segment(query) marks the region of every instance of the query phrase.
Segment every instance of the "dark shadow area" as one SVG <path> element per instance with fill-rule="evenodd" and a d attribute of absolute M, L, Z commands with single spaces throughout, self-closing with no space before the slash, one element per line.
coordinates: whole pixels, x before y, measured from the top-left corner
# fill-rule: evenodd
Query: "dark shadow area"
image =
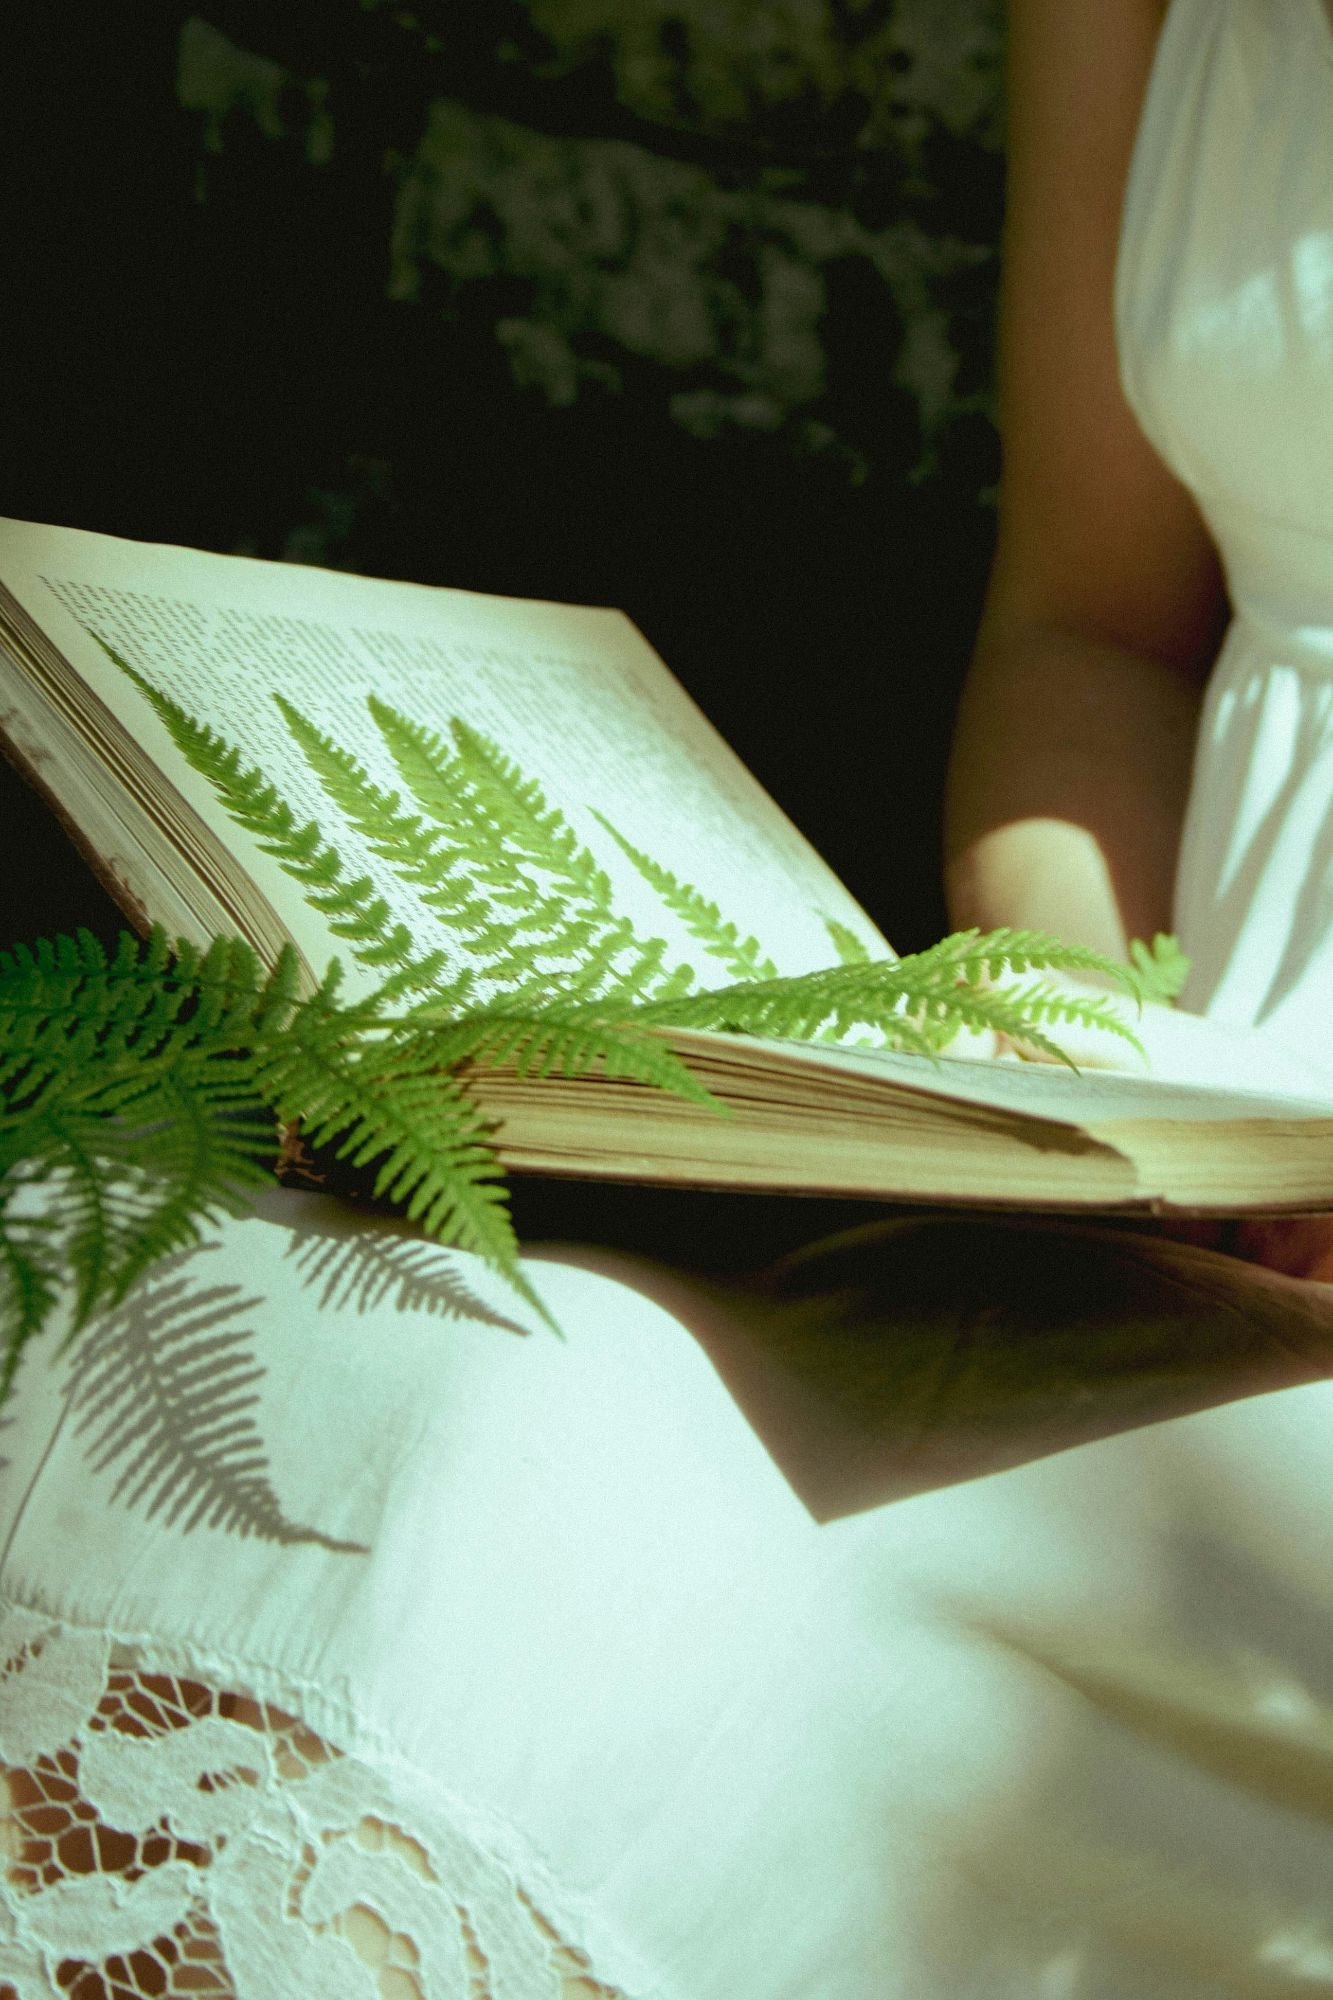
<path fill-rule="evenodd" d="M 995 448 L 988 415 L 990 325 L 1000 204 L 998 6 L 982 0 L 941 10 L 809 0 L 769 14 L 669 0 L 505 0 L 484 10 L 320 0 L 279 8 L 222 0 L 195 15 L 166 3 L 75 17 L 26 2 L 6 18 L 7 111 L 0 152 L 7 290 L 0 512 L 130 535 L 523 595 L 620 604 L 637 620 L 690 691 L 901 948 L 923 944 L 943 929 L 935 830 L 948 729 L 989 553 Z M 6 878 L 3 937 L 117 920 L 7 773 L 0 808 L 25 864 Z"/>
<path fill-rule="evenodd" d="M 656 1267 L 604 1247 L 555 1253 L 612 1272 L 656 1297 L 695 1331 L 747 1418 L 804 1504 L 821 1521 L 979 1478 L 1102 1438 L 1333 1374 L 1333 1287 L 1292 1279 L 1224 1252 L 1126 1226 L 924 1213 L 897 1214 L 787 1248 L 759 1273 L 689 1275 L 688 1246 Z M 775 1206 L 772 1219 L 791 1228 L 796 1204 Z"/>

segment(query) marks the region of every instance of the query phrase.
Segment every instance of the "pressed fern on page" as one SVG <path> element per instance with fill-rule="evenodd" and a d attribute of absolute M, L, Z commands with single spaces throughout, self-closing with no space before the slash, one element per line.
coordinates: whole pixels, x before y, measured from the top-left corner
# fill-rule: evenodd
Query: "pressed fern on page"
<path fill-rule="evenodd" d="M 190 765 L 209 782 L 227 814 L 257 840 L 301 886 L 306 901 L 326 919 L 333 934 L 350 942 L 353 956 L 366 967 L 391 973 L 395 991 L 435 989 L 444 967 L 444 954 L 419 954 L 408 927 L 395 920 L 369 874 L 349 875 L 339 851 L 325 838 L 316 820 L 298 822 L 276 785 L 257 766 L 247 765 L 238 749 L 133 670 L 103 641 L 110 658 L 139 686 Z"/>
<path fill-rule="evenodd" d="M 616 910 L 607 872 L 537 785 L 487 737 L 454 716 L 446 738 L 370 695 L 368 709 L 420 814 L 403 813 L 400 795 L 383 791 L 355 758 L 281 696 L 273 698 L 322 789 L 358 838 L 411 888 L 420 914 L 447 927 L 455 952 L 465 949 L 483 978 L 529 1004 L 549 1004 L 560 996 L 610 1004 L 666 1025 L 729 1025 L 739 1031 L 780 1035 L 838 1034 L 855 1025 L 877 1026 L 889 1045 L 933 1051 L 962 1026 L 1023 1027 L 1031 1044 L 1058 1056 L 1040 1024 L 1066 1021 L 1128 1033 L 1109 1005 L 1035 985 L 997 997 L 994 982 L 1006 973 L 1091 969 L 1140 993 L 1154 976 L 1166 981 L 1172 971 L 1157 951 L 1138 946 L 1135 975 L 1090 952 L 1032 932 L 960 933 L 910 958 L 874 962 L 847 926 L 825 919 L 842 967 L 782 980 L 760 945 L 699 891 L 630 841 L 598 810 L 591 813 L 660 900 L 737 978 L 714 1010 L 689 966 L 664 971 L 665 940 L 639 937 L 629 916 Z M 215 735 L 178 725 L 178 744 L 240 823 L 266 840 L 282 862 L 285 821 L 270 828 L 253 814 L 256 795 L 281 805 L 276 787 L 257 769 L 246 772 L 245 819 L 222 786 L 241 759 Z M 456 996 L 447 985 L 426 1003 L 433 1017 Z M 812 1011 L 825 986 L 832 1006 L 820 1017 Z M 288 869 L 301 880 L 301 856 Z M 364 874 L 356 888 L 374 890 Z"/>
<path fill-rule="evenodd" d="M 445 927 L 454 946 L 490 921 L 491 911 L 461 867 L 461 859 L 420 816 L 404 811 L 401 794 L 388 792 L 374 782 L 357 757 L 341 747 L 282 695 L 275 694 L 274 700 L 291 735 L 324 792 L 372 854 L 385 863 L 414 891 L 420 909 Z M 416 959 L 422 975 L 411 987 L 429 991 L 435 1003 L 463 1007 L 470 1000 L 477 980 L 474 968 L 467 964 L 445 977 L 446 952 L 439 950 Z"/>
<path fill-rule="evenodd" d="M 1021 1038 L 1058 1061 L 1064 1058 L 1058 1044 L 1043 1031 L 1045 1025 L 1074 1024 L 1106 1030 L 1138 1048 L 1136 1036 L 1117 1016 L 1111 996 L 1078 996 L 1038 981 L 1024 986 L 990 985 L 997 968 L 1021 973 L 1075 965 L 1104 970 L 1106 962 L 1080 948 L 1066 948 L 1035 933 L 999 932 L 986 936 L 966 931 L 912 956 L 890 961 L 853 962 L 795 978 L 747 982 L 643 1008 L 640 1017 L 666 1025 L 719 1029 L 797 1039 L 837 1039 L 861 1029 L 875 1030 L 884 1044 L 932 1056 L 963 1027 L 991 1029 Z"/>
<path fill-rule="evenodd" d="M 453 717 L 449 723 L 451 743 L 371 696 L 368 706 L 402 778 L 450 851 L 453 866 L 467 871 L 487 917 L 468 937 L 468 947 L 484 956 L 486 975 L 498 984 L 627 1004 L 646 995 L 688 991 L 695 979 L 687 965 L 666 970 L 666 939 L 639 936 L 631 919 L 615 907 L 612 884 L 605 870 L 535 783 L 487 737 Z"/>
<path fill-rule="evenodd" d="M 754 937 L 743 937 L 735 924 L 727 921 L 717 905 L 677 878 L 671 872 L 625 838 L 601 812 L 592 814 L 663 902 L 685 923 L 687 929 L 739 979 L 761 980 L 779 976 L 776 967 Z"/>

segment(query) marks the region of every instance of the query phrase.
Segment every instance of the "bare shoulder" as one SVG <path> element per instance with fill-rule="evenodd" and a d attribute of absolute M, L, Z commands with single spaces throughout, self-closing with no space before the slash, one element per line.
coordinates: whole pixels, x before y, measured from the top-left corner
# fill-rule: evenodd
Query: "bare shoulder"
<path fill-rule="evenodd" d="M 1000 544 L 989 613 L 1004 622 L 1065 622 L 1135 650 L 1202 670 L 1215 642 L 1221 597 L 1216 555 L 1191 499 L 1148 444 L 1123 396 L 1116 349 L 1113 296 L 1124 193 L 1146 88 L 1167 8 L 1166 0 L 1010 0 L 1009 168 L 1000 341 L 1001 423 L 1004 441 Z"/>

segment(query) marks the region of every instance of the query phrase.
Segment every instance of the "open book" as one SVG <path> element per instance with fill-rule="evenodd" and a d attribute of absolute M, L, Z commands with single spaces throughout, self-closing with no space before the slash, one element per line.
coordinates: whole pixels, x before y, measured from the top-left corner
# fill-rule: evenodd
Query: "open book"
<path fill-rule="evenodd" d="M 297 817 L 331 823 L 327 800 L 273 698 L 282 695 L 390 790 L 401 780 L 368 717 L 368 695 L 443 733 L 454 716 L 501 745 L 598 856 L 624 909 L 676 959 L 701 961 L 697 939 L 631 858 L 641 850 L 735 918 L 780 974 L 806 973 L 832 961 L 835 943 L 887 957 L 891 949 L 825 864 L 746 770 L 622 613 L 374 580 L 11 522 L 0 524 L 0 727 L 7 753 L 48 801 L 133 922 L 202 941 L 219 931 L 241 936 L 269 963 L 289 941 L 313 975 L 347 949 L 277 861 L 222 808 L 214 788 L 189 762 L 140 683 L 164 694 L 269 774 Z M 1333 1087 L 1256 1033 L 1180 1016 L 1152 1075 L 924 1056 L 674 1029 L 669 1039 L 732 1115 L 601 1073 L 568 1080 L 479 1069 L 469 1083 L 496 1123 L 497 1152 L 510 1168 L 580 1176 L 1020 1208 L 1256 1212 L 1333 1207 Z M 382 860 L 370 871 L 390 910 L 409 915 L 409 891 Z M 442 978 L 457 972 L 467 954 L 441 930 Z M 367 968 L 350 965 L 348 985 L 375 983 Z"/>

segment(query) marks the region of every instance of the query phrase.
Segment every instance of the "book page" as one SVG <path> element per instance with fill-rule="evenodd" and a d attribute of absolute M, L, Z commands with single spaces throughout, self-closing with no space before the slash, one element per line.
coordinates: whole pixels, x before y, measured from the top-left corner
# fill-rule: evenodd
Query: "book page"
<path fill-rule="evenodd" d="M 366 855 L 310 774 L 271 697 L 278 691 L 357 758 L 381 787 L 401 792 L 401 782 L 365 708 L 370 693 L 440 733 L 454 715 L 495 740 L 565 813 L 616 884 L 621 906 L 712 986 L 732 976 L 683 930 L 596 822 L 592 809 L 602 811 L 628 840 L 715 902 L 746 936 L 753 932 L 781 972 L 798 973 L 834 960 L 827 919 L 848 926 L 878 955 L 886 944 L 814 850 L 746 770 L 629 621 L 617 612 L 400 584 L 12 522 L 0 525 L 0 577 L 102 705 L 243 864 L 313 966 L 347 953 L 272 860 L 220 810 L 208 785 L 189 769 L 145 699 L 88 635 L 95 632 L 149 680 L 222 735 L 274 781 L 299 819 L 314 818 L 354 870 L 369 872 L 392 909 L 418 932 L 423 949 L 450 948 L 442 929 L 424 933 L 416 900 L 384 864 Z"/>
<path fill-rule="evenodd" d="M 1333 1114 L 1333 1078 L 1313 1068 L 1261 1030 L 1240 1028 L 1185 1013 L 1175 1017 L 1174 1048 L 1163 1053 L 1155 1072 L 1082 1069 L 1042 1062 L 945 1058 L 936 1063 L 915 1054 L 814 1043 L 766 1041 L 747 1045 L 743 1038 L 672 1031 L 682 1048 L 697 1043 L 711 1059 L 743 1071 L 752 1062 L 774 1061 L 874 1087 L 887 1084 L 999 1112 L 1103 1131 L 1118 1120 L 1173 1119 L 1208 1122 L 1247 1119 L 1329 1119 Z"/>

